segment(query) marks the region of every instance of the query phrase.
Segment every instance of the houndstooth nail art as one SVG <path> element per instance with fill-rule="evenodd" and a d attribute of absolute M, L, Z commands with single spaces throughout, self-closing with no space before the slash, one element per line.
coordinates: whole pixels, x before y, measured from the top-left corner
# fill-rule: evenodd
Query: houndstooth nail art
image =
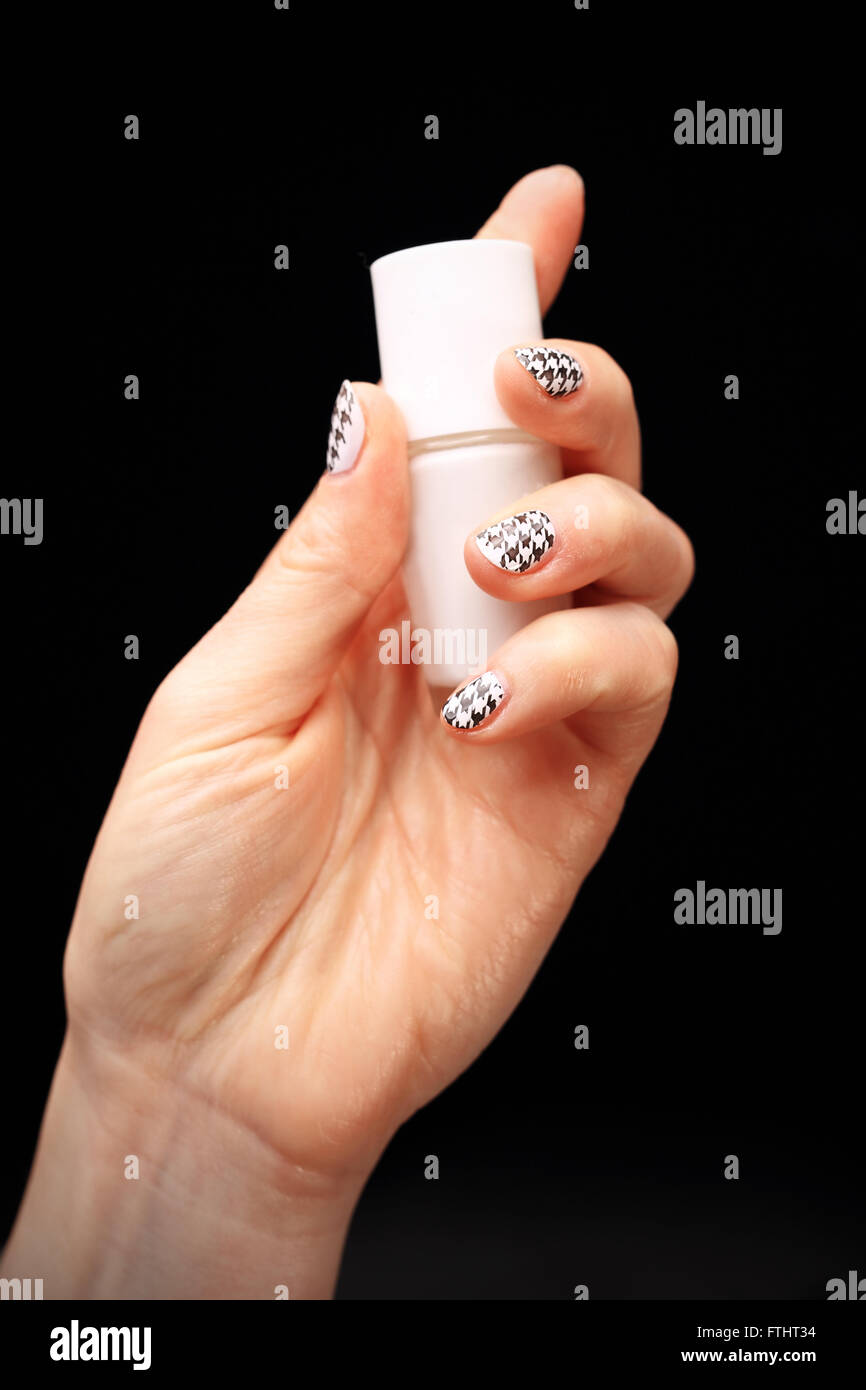
<path fill-rule="evenodd" d="M 553 524 L 549 516 L 541 510 L 532 510 L 505 518 L 476 535 L 476 544 L 483 555 L 494 564 L 506 571 L 513 573 L 523 573 L 538 563 L 553 545 L 555 534 Z"/>
<path fill-rule="evenodd" d="M 543 347 L 516 349 L 515 355 L 522 365 L 539 383 L 548 394 L 553 397 L 565 396 L 576 391 L 583 381 L 583 371 L 579 363 L 567 353 Z"/>
<path fill-rule="evenodd" d="M 360 405 L 349 381 L 345 380 L 342 384 L 333 409 L 326 458 L 326 467 L 328 472 L 348 471 L 355 463 L 364 439 L 365 424 Z"/>
<path fill-rule="evenodd" d="M 450 696 L 442 708 L 442 716 L 451 727 L 462 730 L 475 728 L 500 705 L 505 695 L 504 688 L 495 673 L 487 672 L 476 678 Z"/>

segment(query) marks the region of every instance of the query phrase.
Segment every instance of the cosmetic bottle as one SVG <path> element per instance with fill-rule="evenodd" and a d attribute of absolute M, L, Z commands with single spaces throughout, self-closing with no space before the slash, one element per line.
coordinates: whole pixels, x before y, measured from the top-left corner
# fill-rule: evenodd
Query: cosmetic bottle
<path fill-rule="evenodd" d="M 526 602 L 507 601 L 490 597 L 471 580 L 463 556 L 465 538 L 513 503 L 562 477 L 559 449 L 516 428 L 497 400 L 493 378 L 494 361 L 506 346 L 539 343 L 542 332 L 532 249 L 526 244 L 507 240 L 479 239 L 436 243 L 388 254 L 371 265 L 382 382 L 403 414 L 408 434 L 412 503 L 411 534 L 403 572 L 411 616 L 411 649 L 431 686 L 452 688 L 485 668 L 502 642 L 539 615 L 568 605 L 568 597 Z"/>

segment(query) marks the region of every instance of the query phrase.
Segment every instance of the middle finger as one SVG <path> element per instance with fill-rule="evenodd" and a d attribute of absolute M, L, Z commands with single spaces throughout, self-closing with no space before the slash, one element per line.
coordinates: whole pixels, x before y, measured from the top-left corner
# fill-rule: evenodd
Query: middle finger
<path fill-rule="evenodd" d="M 593 593 L 581 595 L 580 601 L 609 601 L 613 597 L 641 603 L 666 618 L 690 584 L 694 567 L 691 543 L 681 528 L 638 492 L 617 479 L 602 474 L 583 474 L 552 484 L 522 499 L 467 539 L 463 556 L 474 582 L 497 598 L 522 601 L 557 596 L 593 586 Z"/>

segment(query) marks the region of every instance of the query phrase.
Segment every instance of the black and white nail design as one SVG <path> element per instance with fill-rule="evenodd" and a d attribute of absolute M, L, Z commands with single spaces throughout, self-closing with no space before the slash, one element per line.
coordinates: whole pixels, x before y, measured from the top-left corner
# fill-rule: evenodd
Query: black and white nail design
<path fill-rule="evenodd" d="M 345 380 L 342 384 L 333 409 L 327 449 L 326 466 L 328 472 L 340 472 L 350 470 L 356 461 L 364 438 L 365 424 L 360 405 L 349 381 Z"/>
<path fill-rule="evenodd" d="M 473 729 L 489 716 L 501 703 L 505 695 L 504 687 L 494 672 L 486 672 L 473 680 L 450 696 L 442 708 L 442 716 L 451 727 L 462 730 Z"/>
<path fill-rule="evenodd" d="M 555 537 L 554 527 L 550 517 L 541 510 L 533 510 L 504 518 L 476 535 L 476 544 L 483 555 L 499 568 L 512 573 L 523 573 L 538 563 L 551 548 Z"/>
<path fill-rule="evenodd" d="M 515 355 L 521 364 L 539 383 L 550 397 L 558 397 L 570 394 L 579 388 L 583 380 L 583 370 L 579 363 L 567 353 L 543 347 L 515 349 Z"/>

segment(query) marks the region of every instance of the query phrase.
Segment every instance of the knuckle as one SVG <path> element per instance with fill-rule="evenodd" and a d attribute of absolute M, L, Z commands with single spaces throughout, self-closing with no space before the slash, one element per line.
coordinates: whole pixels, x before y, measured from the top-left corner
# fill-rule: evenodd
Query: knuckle
<path fill-rule="evenodd" d="M 678 669 L 679 655 L 678 643 L 670 627 L 659 617 L 653 613 L 650 628 L 650 639 L 654 656 L 653 669 L 659 684 L 659 693 L 668 697 L 674 685 Z"/>
<path fill-rule="evenodd" d="M 589 490 L 589 514 L 591 528 L 593 514 L 596 509 L 601 522 L 598 533 L 604 540 L 604 553 L 615 567 L 625 561 L 636 538 L 638 523 L 636 498 L 629 487 L 618 479 L 604 474 L 585 475 L 584 481 Z"/>
<path fill-rule="evenodd" d="M 189 720 L 194 713 L 194 703 L 179 664 L 166 675 L 151 695 L 141 720 L 140 728 L 146 732 L 151 732 L 158 729 L 176 727 Z"/>
<path fill-rule="evenodd" d="M 327 570 L 329 559 L 344 539 L 341 535 L 340 521 L 336 510 L 321 506 L 310 506 L 293 524 L 275 547 L 274 554 L 278 567 L 290 573 L 313 573 Z"/>
<path fill-rule="evenodd" d="M 622 413 L 636 411 L 636 406 L 633 388 L 630 378 L 623 368 L 611 359 L 614 371 L 614 394 L 618 408 Z"/>
<path fill-rule="evenodd" d="M 685 593 L 691 585 L 695 574 L 696 562 L 694 547 L 688 535 L 681 528 L 677 527 L 679 547 L 679 596 Z"/>
<path fill-rule="evenodd" d="M 635 601 L 624 603 L 623 608 L 632 617 L 637 645 L 636 679 L 641 695 L 637 702 L 642 707 L 653 706 L 669 700 L 676 678 L 679 659 L 678 643 L 671 629 L 657 613 L 643 604 Z"/>
<path fill-rule="evenodd" d="M 690 540 L 684 531 L 668 518 L 664 518 L 664 545 L 660 552 L 657 585 L 657 592 L 669 606 L 667 610 L 681 599 L 691 585 L 695 569 L 694 551 Z"/>

